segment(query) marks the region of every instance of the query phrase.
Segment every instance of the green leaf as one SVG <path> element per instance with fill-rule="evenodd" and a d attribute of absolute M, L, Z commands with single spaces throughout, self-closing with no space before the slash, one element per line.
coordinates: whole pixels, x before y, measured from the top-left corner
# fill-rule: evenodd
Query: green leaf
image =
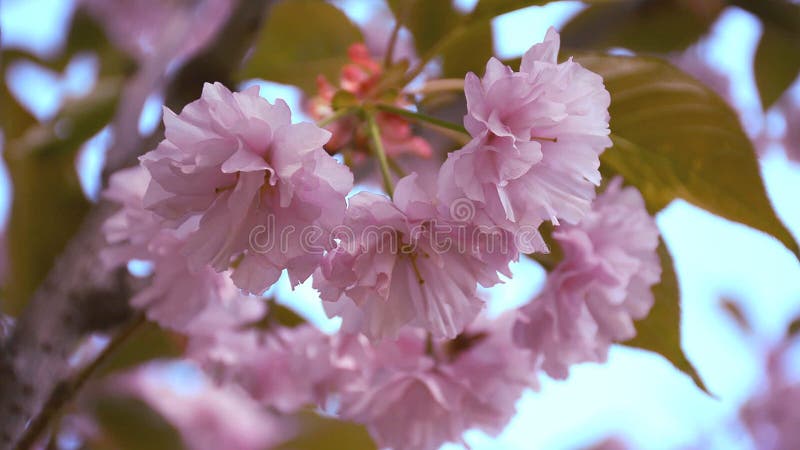
<path fill-rule="evenodd" d="M 795 317 L 797 318 L 793 319 L 787 327 L 786 334 L 787 339 L 795 338 L 800 332 L 800 317 Z"/>
<path fill-rule="evenodd" d="M 377 447 L 366 430 L 364 426 L 351 422 L 342 421 L 321 416 L 312 412 L 303 412 L 296 415 L 298 428 L 297 437 L 277 447 L 276 450 L 303 450 L 307 449 L 320 450 L 375 450 Z"/>
<path fill-rule="evenodd" d="M 461 20 L 461 16 L 452 6 L 452 0 L 389 0 L 388 3 L 393 13 L 413 35 L 415 48 L 420 55 L 425 53 L 432 48 L 458 25 Z"/>
<path fill-rule="evenodd" d="M 799 258 L 800 249 L 790 233 L 776 216 L 766 193 L 753 147 L 742 129 L 737 115 L 725 102 L 703 84 L 664 61 L 656 58 L 583 54 L 576 57 L 581 64 L 603 76 L 612 99 L 610 109 L 613 147 L 603 153 L 601 160 L 606 169 L 620 174 L 641 191 L 651 212 L 659 211 L 677 197 L 725 218 L 745 224 L 774 236 Z"/>
<path fill-rule="evenodd" d="M 297 85 L 309 94 L 315 91 L 315 81 L 318 75 L 322 74 L 330 80 L 337 80 L 342 66 L 348 62 L 347 50 L 350 45 L 362 40 L 360 31 L 341 10 L 321 0 L 291 0 L 279 3 L 272 7 L 271 11 L 258 39 L 252 56 L 240 74 L 240 78 L 261 78 L 282 83 Z"/>
<path fill-rule="evenodd" d="M 182 337 L 160 328 L 156 323 L 148 322 L 136 329 L 110 356 L 99 372 L 104 375 L 130 368 L 151 360 L 161 358 L 172 358 L 182 356 L 184 346 Z"/>
<path fill-rule="evenodd" d="M 652 52 L 663 53 L 684 49 L 694 42 L 705 33 L 721 11 L 724 4 L 720 1 L 690 2 L 679 0 L 644 0 L 635 1 L 595 2 L 572 19 L 561 31 L 562 44 L 567 48 L 586 49 L 606 49 L 614 47 L 620 47 L 639 52 Z"/>
<path fill-rule="evenodd" d="M 763 23 L 767 23 L 771 26 L 775 26 L 792 33 L 796 34 L 800 33 L 800 6 L 795 2 L 783 0 L 727 0 L 730 4 L 740 7 L 750 12 L 758 17 Z"/>
<path fill-rule="evenodd" d="M 647 317 L 635 323 L 637 334 L 635 338 L 626 342 L 625 345 L 652 351 L 661 355 L 671 362 L 679 370 L 690 376 L 697 386 L 705 392 L 709 392 L 696 370 L 686 357 L 681 346 L 680 323 L 681 319 L 680 308 L 680 289 L 673 265 L 672 258 L 665 244 L 661 240 L 658 249 L 662 270 L 661 282 L 653 287 L 653 292 L 655 300 L 654 305 Z"/>
<path fill-rule="evenodd" d="M 46 123 L 39 123 L 10 95 L 3 71 L 0 89 L 0 111 L 5 142 L 4 156 L 13 186 L 11 214 L 7 230 L 10 274 L 6 279 L 3 307 L 7 313 L 14 315 L 19 313 L 51 267 L 54 260 L 80 225 L 89 205 L 83 194 L 75 168 L 75 157 L 83 143 L 100 131 L 111 119 L 115 111 L 123 78 L 132 67 L 130 59 L 113 48 L 98 25 L 83 12 L 79 11 L 74 15 L 64 49 L 55 59 L 42 61 L 19 50 L 7 49 L 3 51 L 4 62 L 27 59 L 55 70 L 62 70 L 75 54 L 88 51 L 96 53 L 100 62 L 100 80 L 92 93 L 84 97 L 67 101 L 54 119 Z"/>
<path fill-rule="evenodd" d="M 474 15 L 465 15 L 454 9 L 451 0 L 389 0 L 389 5 L 394 13 L 414 37 L 414 43 L 417 53 L 422 55 L 441 56 L 443 61 L 442 73 L 444 77 L 463 77 L 467 71 L 482 71 L 488 59 L 493 55 L 494 49 L 491 23 L 487 17 L 478 17 Z"/>
<path fill-rule="evenodd" d="M 120 80 L 107 80 L 99 84 L 91 95 L 67 103 L 57 117 L 49 123 L 30 125 L 21 135 L 18 130 L 11 130 L 17 137 L 8 141 L 4 154 L 13 186 L 13 197 L 8 232 L 10 271 L 5 292 L 4 309 L 12 315 L 18 314 L 51 267 L 55 259 L 78 228 L 89 208 L 89 202 L 84 196 L 74 164 L 76 155 L 83 143 L 102 129 L 110 120 L 116 108 Z"/>
<path fill-rule="evenodd" d="M 757 49 L 754 61 L 754 69 L 755 77 L 764 110 L 768 109 L 781 97 L 784 92 L 794 81 L 800 71 L 800 34 L 792 33 L 765 22 L 763 33 Z M 800 5 L 798 5 L 798 14 L 800 14 Z"/>
<path fill-rule="evenodd" d="M 36 120 L 29 111 L 16 100 L 10 91 L 7 84 L 5 75 L 6 71 L 0 71 L 0 106 L 0 127 L 2 128 L 5 142 L 8 142 L 22 135 L 26 129 L 36 123 Z M 2 60 L 4 64 L 8 64 L 10 58 L 7 51 L 3 51 L 2 56 Z M 12 59 L 26 59 L 22 56 L 14 55 Z"/>
<path fill-rule="evenodd" d="M 178 450 L 184 448 L 180 435 L 167 421 L 142 401 L 129 397 L 107 396 L 96 399 L 92 407 L 96 419 L 101 429 L 102 437 L 89 442 L 90 448 L 94 450 Z"/>
<path fill-rule="evenodd" d="M 491 22 L 484 21 L 471 26 L 443 49 L 442 57 L 443 59 L 442 76 L 446 78 L 463 78 L 467 72 L 483 73 L 487 62 L 494 54 L 493 35 Z"/>
<path fill-rule="evenodd" d="M 494 17 L 531 6 L 540 6 L 551 2 L 553 0 L 480 0 L 471 14 L 475 20 L 483 20 L 490 19 Z"/>

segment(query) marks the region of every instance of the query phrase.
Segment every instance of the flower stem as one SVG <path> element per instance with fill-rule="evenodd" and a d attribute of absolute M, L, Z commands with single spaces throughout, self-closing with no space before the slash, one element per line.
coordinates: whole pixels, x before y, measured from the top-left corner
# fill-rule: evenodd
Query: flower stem
<path fill-rule="evenodd" d="M 443 79 L 436 79 L 427 81 L 422 87 L 408 91 L 415 94 L 421 94 L 425 95 L 435 93 L 451 91 L 464 91 L 465 82 L 463 78 L 447 78 Z"/>
<path fill-rule="evenodd" d="M 355 112 L 355 108 L 344 108 L 334 112 L 334 113 L 318 121 L 316 124 L 319 127 L 324 127 L 342 118 Z"/>
<path fill-rule="evenodd" d="M 367 120 L 369 134 L 372 140 L 373 149 L 378 159 L 384 183 L 385 189 L 391 198 L 393 195 L 393 183 L 390 171 L 388 160 L 382 141 L 379 128 L 375 119 L 374 114 L 370 111 L 365 111 L 365 115 Z"/>
<path fill-rule="evenodd" d="M 392 64 L 394 57 L 394 53 L 397 41 L 402 24 L 401 18 L 397 18 L 388 42 L 383 63 L 383 68 L 388 68 Z"/>
<path fill-rule="evenodd" d="M 450 130 L 469 136 L 469 135 L 465 128 L 461 125 L 440 119 L 436 117 L 412 111 L 387 104 L 377 104 L 376 106 L 379 110 L 401 116 L 406 117 L 418 122 L 429 123 L 441 128 Z"/>
<path fill-rule="evenodd" d="M 399 164 L 392 158 L 388 158 L 388 162 L 390 167 L 395 173 L 398 177 L 402 178 L 406 176 L 405 172 Z"/>

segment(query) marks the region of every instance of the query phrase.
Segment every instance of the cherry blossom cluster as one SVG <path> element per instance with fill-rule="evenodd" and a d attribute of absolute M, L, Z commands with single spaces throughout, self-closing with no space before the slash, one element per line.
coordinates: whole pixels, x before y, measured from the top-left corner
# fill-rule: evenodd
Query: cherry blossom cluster
<path fill-rule="evenodd" d="M 600 76 L 571 60 L 558 63 L 559 36 L 553 29 L 524 55 L 518 72 L 492 58 L 482 79 L 471 73 L 465 78 L 467 145 L 450 153 L 441 165 L 405 118 L 370 107 L 385 70 L 360 46 L 353 47 L 338 89 L 320 78 L 320 94 L 309 103 L 312 115 L 325 123 L 325 129 L 310 123 L 293 123 L 288 105 L 260 98 L 257 87 L 233 93 L 220 83 L 205 85 L 201 97 L 178 114 L 164 110 L 165 140 L 141 158 L 141 166 L 115 173 L 105 196 L 123 206 L 103 227 L 109 244 L 103 258 L 111 269 L 137 259 L 152 265 L 151 285 L 131 301 L 153 321 L 189 336 L 188 355 L 222 386 L 213 399 L 230 390 L 279 414 L 293 414 L 310 405 L 341 418 L 364 424 L 381 448 L 425 450 L 460 441 L 467 428 L 498 434 L 514 414 L 514 404 L 526 388 L 536 388 L 540 372 L 563 379 L 573 364 L 605 360 L 610 345 L 635 336 L 634 321 L 645 317 L 654 303 L 651 287 L 659 281 L 658 231 L 640 193 L 615 178 L 595 200 L 595 190 L 601 183 L 599 155 L 609 146 L 609 95 Z M 556 245 L 565 256 L 550 272 L 544 290 L 526 306 L 491 319 L 478 288 L 499 284 L 522 254 L 546 253 Z M 341 331 L 328 336 L 310 324 L 292 326 L 269 320 L 271 312 L 260 296 L 286 271 L 294 286 L 311 277 L 328 315 L 342 317 Z M 349 148 L 380 163 L 387 193 L 354 190 L 352 170 L 334 156 Z M 392 177 L 387 162 L 401 151 L 424 159 L 435 170 Z M 538 231 L 546 221 L 556 227 L 549 241 Z M 347 111 L 336 110 L 336 96 L 350 98 Z M 397 95 L 393 107 L 411 107 L 407 96 Z"/>

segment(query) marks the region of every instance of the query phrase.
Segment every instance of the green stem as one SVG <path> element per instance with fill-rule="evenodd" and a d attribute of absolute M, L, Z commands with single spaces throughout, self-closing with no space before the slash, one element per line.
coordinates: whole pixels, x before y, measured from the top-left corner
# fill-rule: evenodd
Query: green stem
<path fill-rule="evenodd" d="M 436 79 L 428 81 L 420 88 L 409 92 L 426 95 L 434 93 L 453 91 L 463 92 L 465 82 L 463 78 L 448 78 L 444 79 Z"/>
<path fill-rule="evenodd" d="M 395 173 L 398 177 L 402 178 L 406 176 L 405 172 L 399 164 L 392 158 L 388 158 L 388 162 L 390 167 Z"/>
<path fill-rule="evenodd" d="M 436 117 L 412 111 L 387 104 L 377 104 L 376 106 L 379 110 L 390 113 L 409 118 L 418 122 L 429 123 L 439 127 L 454 131 L 465 135 L 469 135 L 465 128 L 462 125 L 443 120 Z"/>
<path fill-rule="evenodd" d="M 334 113 L 318 121 L 316 124 L 319 127 L 324 127 L 348 115 L 352 114 L 356 110 L 353 108 L 345 108 L 334 112 Z"/>
<path fill-rule="evenodd" d="M 393 183 L 390 171 L 388 160 L 382 141 L 379 128 L 375 119 L 374 114 L 370 111 L 365 111 L 365 115 L 368 123 L 368 131 L 371 138 L 372 139 L 373 149 L 378 159 L 384 183 L 385 189 L 391 198 L 393 195 Z"/>

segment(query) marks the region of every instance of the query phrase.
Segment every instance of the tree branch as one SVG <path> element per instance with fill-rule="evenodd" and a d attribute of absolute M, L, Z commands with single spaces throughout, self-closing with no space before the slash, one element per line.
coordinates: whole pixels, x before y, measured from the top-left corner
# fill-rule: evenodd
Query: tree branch
<path fill-rule="evenodd" d="M 98 255 L 106 243 L 100 230 L 103 223 L 116 209 L 116 205 L 101 200 L 90 212 L 20 316 L 11 336 L 0 348 L 4 352 L 0 357 L 0 450 L 27 448 L 31 443 L 28 433 L 32 425 L 46 427 L 46 406 L 63 394 L 62 386 L 72 376 L 69 357 L 86 336 L 93 332 L 110 330 L 118 334 L 134 316 L 127 303 L 136 290 L 131 278 L 122 270 L 111 272 L 103 271 Z M 199 96 L 203 81 L 231 82 L 231 74 L 238 68 L 265 16 L 271 0 L 240 0 L 229 18 L 210 45 L 185 64 L 167 87 L 166 105 L 176 110 Z M 104 175 L 136 162 L 136 157 L 145 149 L 142 145 L 128 146 L 116 144 Z"/>

